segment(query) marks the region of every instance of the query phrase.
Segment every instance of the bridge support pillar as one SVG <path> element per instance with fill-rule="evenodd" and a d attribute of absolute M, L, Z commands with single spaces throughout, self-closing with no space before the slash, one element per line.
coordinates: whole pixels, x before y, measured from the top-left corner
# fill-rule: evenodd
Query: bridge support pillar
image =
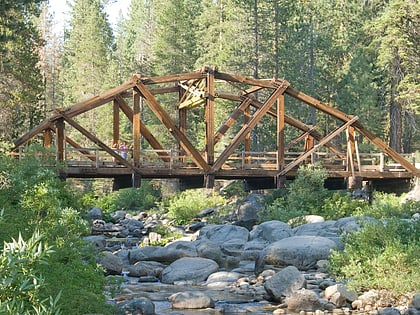
<path fill-rule="evenodd" d="M 276 179 L 276 188 L 279 189 L 285 189 L 286 187 L 286 176 L 277 176 Z"/>
<path fill-rule="evenodd" d="M 134 172 L 132 175 L 132 184 L 133 188 L 140 188 L 141 186 L 141 175 L 138 173 Z"/>
<path fill-rule="evenodd" d="M 205 188 L 213 188 L 215 183 L 215 175 L 213 174 L 206 174 L 204 180 Z"/>

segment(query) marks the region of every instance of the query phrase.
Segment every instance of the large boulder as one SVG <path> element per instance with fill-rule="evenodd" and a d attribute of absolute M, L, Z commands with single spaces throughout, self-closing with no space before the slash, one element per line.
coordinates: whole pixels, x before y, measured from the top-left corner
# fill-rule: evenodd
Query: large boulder
<path fill-rule="evenodd" d="M 123 262 L 121 258 L 115 255 L 110 252 L 103 252 L 99 260 L 99 264 L 105 269 L 105 274 L 108 275 L 121 275 L 123 268 Z"/>
<path fill-rule="evenodd" d="M 207 240 L 193 242 L 197 245 L 196 246 L 197 253 L 199 257 L 206 258 L 216 261 L 219 265 L 222 261 L 223 257 L 223 254 L 219 245 L 216 244 Z"/>
<path fill-rule="evenodd" d="M 133 264 L 139 261 L 156 261 L 164 263 L 169 263 L 173 262 L 182 257 L 196 257 L 198 256 L 196 247 L 194 243 L 187 241 L 176 241 L 164 247 L 156 246 L 147 246 L 131 250 L 129 254 L 129 260 L 131 264 Z"/>
<path fill-rule="evenodd" d="M 260 240 L 265 241 L 269 243 L 272 243 L 288 237 L 292 236 L 292 231 L 291 227 L 287 224 L 283 222 L 275 220 L 264 222 L 257 226 L 250 232 L 250 236 L 251 240 Z"/>
<path fill-rule="evenodd" d="M 268 264 L 278 266 L 287 266 L 291 265 L 294 266 L 300 270 L 308 270 L 316 266 L 317 261 L 326 259 L 329 257 L 331 249 L 333 249 L 337 247 L 336 243 L 328 238 L 316 236 L 295 236 L 286 238 L 271 244 L 262 251 L 255 265 L 256 271 L 258 272 L 262 270 L 265 264 Z"/>
<path fill-rule="evenodd" d="M 128 275 L 132 277 L 137 277 L 150 276 L 159 277 L 161 273 L 166 266 L 161 263 L 153 261 L 140 261 L 132 265 L 131 264 L 128 268 Z"/>
<path fill-rule="evenodd" d="M 194 284 L 198 284 L 205 281 L 209 275 L 217 271 L 219 268 L 218 264 L 214 261 L 206 258 L 192 257 L 185 257 L 179 259 L 172 263 L 162 271 L 161 278 L 161 283 L 172 284 L 182 281 L 188 282 Z"/>
<path fill-rule="evenodd" d="M 227 242 L 229 240 L 241 240 L 242 244 L 244 244 L 248 241 L 249 237 L 249 231 L 245 228 L 240 226 L 232 225 L 209 225 L 204 227 L 199 231 L 199 235 L 197 239 L 198 241 L 204 240 L 208 240 L 220 246 Z"/>
<path fill-rule="evenodd" d="M 293 229 L 293 234 L 296 236 L 301 236 L 305 235 L 310 236 L 316 236 L 331 237 L 335 238 L 338 237 L 339 229 L 335 226 L 336 222 L 337 221 L 324 221 L 326 222 L 321 222 L 309 223 L 298 226 Z"/>
<path fill-rule="evenodd" d="M 305 289 L 301 289 L 292 293 L 289 297 L 286 298 L 286 304 L 288 305 L 288 309 L 296 312 L 305 311 L 314 311 L 323 309 L 324 305 L 320 300 L 318 296 L 314 291 Z"/>
<path fill-rule="evenodd" d="M 271 277 L 264 283 L 264 287 L 267 292 L 271 298 L 275 301 L 279 302 L 285 297 L 290 296 L 294 292 L 304 287 L 305 285 L 305 279 L 303 275 L 299 271 L 296 267 L 292 266 L 288 266 L 275 274 Z"/>
<path fill-rule="evenodd" d="M 213 308 L 215 304 L 211 296 L 204 292 L 196 291 L 187 291 L 185 292 L 179 292 L 169 296 L 168 300 L 171 302 L 171 307 L 174 309 L 194 309 Z"/>
<path fill-rule="evenodd" d="M 137 315 L 155 315 L 155 306 L 151 300 L 147 298 L 143 297 L 139 297 L 141 298 L 137 298 L 121 303 L 119 306 L 120 309 L 123 310 L 124 314 Z"/>
<path fill-rule="evenodd" d="M 331 286 L 330 286 L 325 289 L 324 294 L 325 298 L 338 307 L 343 307 L 347 302 L 351 302 L 355 301 L 358 297 L 357 292 L 347 289 L 345 285 L 341 284 L 336 284 Z"/>
<path fill-rule="evenodd" d="M 258 213 L 260 209 L 264 207 L 264 197 L 259 194 L 254 193 L 249 195 L 246 199 L 239 207 L 237 213 L 237 220 L 235 223 L 235 225 L 241 226 L 251 230 L 253 226 L 257 223 L 258 219 Z"/>

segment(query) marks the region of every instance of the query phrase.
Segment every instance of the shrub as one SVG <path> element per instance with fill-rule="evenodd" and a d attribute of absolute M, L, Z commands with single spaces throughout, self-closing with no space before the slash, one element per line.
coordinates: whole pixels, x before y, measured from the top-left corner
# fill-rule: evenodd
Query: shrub
<path fill-rule="evenodd" d="M 327 177 L 327 171 L 318 164 L 313 165 L 300 166 L 297 177 L 290 185 L 284 193 L 283 193 L 270 204 L 267 205 L 259 214 L 259 218 L 261 222 L 272 220 L 279 220 L 287 223 L 290 219 L 298 218 L 308 214 L 317 214 L 322 207 L 325 199 L 329 194 L 328 190 L 324 187 L 324 182 Z M 295 223 L 299 223 L 296 219 Z"/>
<path fill-rule="evenodd" d="M 39 265 L 48 263 L 47 257 L 52 253 L 49 247 L 41 242 L 42 236 L 36 231 L 27 242 L 25 241 L 20 234 L 17 240 L 13 239 L 8 243 L 5 242 L 3 250 L 0 256 L 0 313 L 13 315 L 18 314 L 56 315 L 60 314 L 60 310 L 57 306 L 60 293 L 55 292 L 55 297 L 50 297 L 43 299 L 40 292 L 46 281 L 38 270 Z"/>
<path fill-rule="evenodd" d="M 204 189 L 190 189 L 182 192 L 169 199 L 167 203 L 167 210 L 169 215 L 176 223 L 180 224 L 184 224 L 189 222 L 198 215 L 199 212 L 206 208 L 209 208 L 221 205 L 226 202 L 224 198 L 216 193 L 212 192 L 208 194 L 208 191 Z"/>
<path fill-rule="evenodd" d="M 35 161 L 27 158 L 19 162 L 0 155 L 0 172 L 5 180 L 0 190 L 0 201 L 2 205 L 3 216 L 0 221 L 0 241 L 9 242 L 11 238 L 17 239 L 21 233 L 23 239 L 27 239 L 38 230 L 54 251 L 44 258 L 48 265 L 42 264 L 33 265 L 32 275 L 42 275 L 43 285 L 36 291 L 40 301 L 51 301 L 58 304 L 62 314 L 83 314 L 87 312 L 108 314 L 112 312 L 105 303 L 103 271 L 98 268 L 93 255 L 81 238 L 88 231 L 86 223 L 72 205 L 78 205 L 76 198 L 63 181 L 59 179 L 53 171 L 42 167 L 42 161 Z M 58 302 L 49 296 L 56 296 L 57 292 L 61 292 L 61 298 Z M 29 314 L 29 310 L 13 314 Z"/>
<path fill-rule="evenodd" d="M 385 221 L 375 221 L 365 224 L 362 230 L 349 235 L 345 239 L 345 249 L 342 251 L 334 251 L 330 258 L 331 271 L 336 275 L 338 279 L 348 279 L 348 286 L 360 291 L 370 289 L 383 289 L 398 293 L 417 292 L 420 288 L 420 253 L 418 249 L 420 246 L 420 220 L 409 221 L 398 219 L 392 219 Z"/>
<path fill-rule="evenodd" d="M 345 217 L 359 215 L 357 216 L 362 216 L 366 213 L 369 206 L 368 202 L 358 199 L 353 199 L 350 194 L 342 191 L 336 191 L 329 197 L 325 200 L 318 214 L 322 216 L 328 220 L 334 220 Z"/>

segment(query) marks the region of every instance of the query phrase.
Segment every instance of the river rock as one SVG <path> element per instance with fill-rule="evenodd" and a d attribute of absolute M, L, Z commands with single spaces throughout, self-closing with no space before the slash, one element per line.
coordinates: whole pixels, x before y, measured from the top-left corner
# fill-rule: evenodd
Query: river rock
<path fill-rule="evenodd" d="M 211 296 L 204 292 L 198 291 L 188 291 L 184 292 L 179 292 L 169 296 L 168 300 L 170 301 L 173 309 L 194 309 L 213 308 L 215 304 Z"/>
<path fill-rule="evenodd" d="M 106 237 L 103 235 L 90 235 L 92 236 L 88 236 L 84 237 L 84 240 L 91 244 L 93 248 L 94 248 L 96 252 L 100 252 L 104 250 L 106 246 Z"/>
<path fill-rule="evenodd" d="M 123 263 L 122 259 L 115 255 L 109 252 L 102 252 L 101 256 L 99 260 L 99 264 L 105 269 L 105 274 L 108 275 L 121 275 L 123 267 Z"/>
<path fill-rule="evenodd" d="M 153 260 L 154 254 L 154 252 L 159 250 L 160 248 L 161 247 L 153 246 L 143 246 L 145 247 L 136 248 L 129 251 L 128 256 L 128 257 L 130 264 L 134 264 L 139 261 L 148 261 Z"/>
<path fill-rule="evenodd" d="M 304 236 L 302 235 L 313 236 L 334 237 L 338 237 L 339 229 L 335 226 L 336 222 L 337 221 L 324 221 L 326 222 L 321 222 L 309 223 L 298 226 L 293 229 L 293 234 L 296 236 Z"/>
<path fill-rule="evenodd" d="M 158 262 L 152 261 L 141 261 L 134 264 L 135 265 L 131 265 L 127 268 L 128 272 L 128 275 L 132 277 L 141 277 L 148 276 L 159 277 L 161 273 L 166 266 L 163 264 Z"/>
<path fill-rule="evenodd" d="M 198 258 L 199 257 L 211 259 L 215 261 L 220 265 L 221 264 L 223 255 L 221 249 L 219 248 L 221 247 L 216 244 L 207 240 L 202 240 L 204 241 L 195 241 Z"/>
<path fill-rule="evenodd" d="M 260 240 L 265 241 L 269 243 L 272 243 L 288 237 L 292 236 L 292 231 L 291 227 L 287 224 L 283 222 L 275 220 L 264 222 L 255 227 L 250 233 L 250 240 Z"/>
<path fill-rule="evenodd" d="M 313 311 L 323 309 L 323 304 L 320 300 L 318 296 L 314 291 L 305 289 L 303 289 L 293 292 L 290 296 L 286 298 L 286 304 L 288 305 L 288 309 L 298 312 L 299 311 Z"/>
<path fill-rule="evenodd" d="M 220 271 L 215 273 L 214 273 L 209 276 L 205 284 L 209 287 L 214 288 L 221 287 L 225 287 L 230 285 L 238 280 L 239 278 L 244 277 L 244 275 L 240 273 L 234 272 Z"/>
<path fill-rule="evenodd" d="M 259 194 L 253 193 L 249 195 L 239 207 L 237 213 L 237 220 L 234 224 L 239 226 L 244 227 L 248 230 L 251 230 L 258 220 L 258 213 L 260 209 L 264 207 L 264 197 Z"/>
<path fill-rule="evenodd" d="M 358 296 L 356 292 L 352 290 L 348 290 L 343 284 L 336 284 L 326 288 L 324 294 L 325 298 L 338 307 L 340 307 L 344 306 L 347 301 L 352 302 L 356 300 Z"/>
<path fill-rule="evenodd" d="M 386 308 L 379 309 L 378 312 L 379 315 L 401 315 L 400 311 L 397 308 L 393 307 L 384 307 Z"/>
<path fill-rule="evenodd" d="M 305 279 L 303 275 L 299 271 L 296 267 L 290 266 L 285 268 L 273 275 L 264 283 L 264 287 L 267 292 L 274 301 L 280 302 L 283 297 L 290 296 L 294 292 L 304 287 L 305 283 Z"/>
<path fill-rule="evenodd" d="M 224 244 L 227 240 L 241 240 L 244 245 L 247 242 L 249 237 L 249 231 L 245 228 L 240 226 L 232 225 L 207 225 L 200 230 L 197 240 L 208 240 L 220 246 L 220 245 Z"/>
<path fill-rule="evenodd" d="M 155 315 L 155 306 L 151 300 L 147 298 L 142 297 L 140 298 L 136 298 L 129 301 L 124 302 L 119 305 L 119 308 L 123 310 L 124 314 L 137 315 Z"/>
<path fill-rule="evenodd" d="M 286 238 L 271 244 L 262 251 L 256 263 L 256 272 L 262 271 L 264 264 L 268 264 L 278 266 L 285 266 L 292 265 L 301 270 L 308 270 L 315 267 L 318 260 L 328 259 L 331 250 L 337 247 L 336 243 L 328 238 L 316 236 L 295 236 Z"/>
<path fill-rule="evenodd" d="M 420 293 L 415 293 L 413 297 L 410 302 L 410 307 L 412 307 L 416 309 L 420 310 Z"/>
<path fill-rule="evenodd" d="M 217 271 L 219 268 L 218 264 L 214 261 L 206 258 L 192 257 L 185 257 L 179 259 L 172 263 L 162 271 L 161 278 L 161 282 L 168 284 L 172 284 L 179 281 L 185 281 L 190 282 L 194 284 L 198 284 L 205 281 L 209 275 Z"/>
<path fill-rule="evenodd" d="M 102 210 L 98 207 L 94 207 L 88 212 L 90 213 L 88 213 L 91 219 L 94 220 L 102 220 Z"/>

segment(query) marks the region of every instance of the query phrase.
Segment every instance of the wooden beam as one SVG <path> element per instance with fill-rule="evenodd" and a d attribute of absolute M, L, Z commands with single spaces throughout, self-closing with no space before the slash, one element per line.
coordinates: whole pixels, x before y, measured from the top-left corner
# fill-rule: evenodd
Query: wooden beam
<path fill-rule="evenodd" d="M 32 129 L 19 138 L 14 142 L 14 146 L 11 151 L 16 151 L 19 147 L 24 145 L 31 140 L 31 139 L 45 130 L 51 129 L 55 129 L 55 125 L 54 124 L 50 119 L 46 119 L 37 126 Z"/>
<path fill-rule="evenodd" d="M 248 108 L 251 102 L 251 99 L 247 98 L 246 98 L 235 109 L 227 119 L 220 127 L 216 133 L 214 138 L 214 142 L 216 143 L 225 135 L 228 130 L 240 116 L 242 114 L 245 112 L 246 108 Z"/>
<path fill-rule="evenodd" d="M 118 102 L 114 98 L 113 103 L 113 138 L 112 145 L 117 144 L 119 143 L 120 137 L 120 131 L 119 127 L 120 123 L 119 106 Z"/>
<path fill-rule="evenodd" d="M 164 148 L 160 143 L 153 135 L 150 131 L 140 119 L 140 132 L 141 134 L 146 140 L 154 150 L 157 150 L 157 154 L 163 161 L 168 162 L 170 161 L 170 157 L 165 151 L 164 153 Z M 115 98 L 118 102 L 122 111 L 127 117 L 130 121 L 132 124 L 133 122 L 133 111 L 125 101 L 119 94 Z"/>
<path fill-rule="evenodd" d="M 71 146 L 75 148 L 80 149 L 79 152 L 84 155 L 89 159 L 92 161 L 96 161 L 96 157 L 91 155 L 90 151 L 85 149 L 75 141 L 69 137 L 67 135 L 65 138 L 66 142 L 70 144 Z"/>
<path fill-rule="evenodd" d="M 55 122 L 56 130 L 56 140 L 57 160 L 63 163 L 64 159 L 64 151 L 65 145 L 64 147 L 65 133 L 65 126 L 64 121 L 63 119 L 59 119 Z"/>
<path fill-rule="evenodd" d="M 284 95 L 280 95 L 277 101 L 277 168 L 280 172 L 284 167 L 285 165 L 285 132 L 284 134 L 285 123 L 284 116 L 285 112 Z"/>
<path fill-rule="evenodd" d="M 206 135 L 205 139 L 206 143 L 206 156 L 208 165 L 213 165 L 215 157 L 214 154 L 214 148 L 215 144 L 214 137 L 215 133 L 214 132 L 214 120 L 215 116 L 214 99 L 215 88 L 214 83 L 214 71 L 210 69 L 207 73 L 206 82 L 206 90 L 207 94 L 205 112 Z"/>
<path fill-rule="evenodd" d="M 290 116 L 285 114 L 284 118 L 286 123 L 291 126 L 300 130 L 306 132 L 310 131 L 310 133 L 318 142 L 323 136 L 314 129 L 311 130 L 312 127 L 309 126 Z M 218 97 L 224 99 L 235 101 L 244 101 L 244 96 L 237 95 L 229 93 L 218 93 Z M 344 158 L 344 154 L 337 148 L 331 144 L 327 144 L 326 147 L 332 152 Z M 257 108 L 261 108 L 262 104 L 256 100 L 252 99 L 251 106 Z M 270 108 L 268 114 L 274 117 L 277 117 L 277 112 Z"/>
<path fill-rule="evenodd" d="M 48 148 L 50 148 L 52 143 L 52 130 L 50 128 L 43 130 L 43 147 Z"/>
<path fill-rule="evenodd" d="M 141 128 L 140 126 L 141 122 L 140 101 L 140 97 L 139 93 L 134 90 L 133 91 L 133 121 L 132 119 L 133 127 L 133 142 L 132 146 L 133 152 L 133 163 L 137 168 L 140 164 L 140 158 L 141 142 L 140 144 L 141 138 Z"/>
<path fill-rule="evenodd" d="M 232 82 L 236 82 L 250 85 L 255 86 L 267 88 L 276 88 L 273 84 L 274 80 L 265 80 L 250 78 L 238 75 L 229 74 L 227 73 L 215 72 L 215 78 L 218 80 L 222 80 Z"/>
<path fill-rule="evenodd" d="M 247 133 L 251 132 L 251 131 L 268 111 L 280 95 L 283 94 L 289 85 L 289 82 L 284 80 L 279 82 L 279 84 L 276 90 L 273 91 L 273 92 L 263 105 L 255 112 L 253 116 L 247 124 L 245 124 L 234 138 L 228 147 L 223 151 L 214 164 L 211 171 L 216 171 L 220 169 L 239 144 L 245 137 Z"/>
<path fill-rule="evenodd" d="M 367 138 L 383 152 L 389 156 L 396 162 L 402 165 L 406 170 L 415 174 L 420 174 L 420 170 L 419 170 L 390 147 L 380 139 L 365 128 L 363 126 L 359 121 L 354 124 L 354 128 Z M 285 93 L 291 96 L 304 102 L 309 105 L 314 107 L 319 110 L 345 122 L 349 121 L 352 117 L 344 113 L 339 110 L 329 106 L 301 92 L 289 87 Z"/>
<path fill-rule="evenodd" d="M 139 91 L 146 102 L 150 108 L 161 122 L 169 131 L 181 145 L 186 152 L 192 159 L 196 164 L 197 166 L 202 168 L 206 172 L 211 171 L 209 166 L 198 151 L 194 147 L 188 139 L 179 129 L 170 117 L 147 88 L 141 81 L 136 82 L 136 87 Z"/>
<path fill-rule="evenodd" d="M 142 77 L 142 76 L 138 74 L 134 75 L 136 83 L 137 82 L 141 81 L 143 85 L 157 84 L 175 82 L 190 80 L 205 78 L 207 73 L 198 71 L 197 72 L 185 73 L 169 75 L 153 77 Z"/>
<path fill-rule="evenodd" d="M 290 170 L 299 164 L 303 161 L 311 154 L 316 151 L 316 150 L 330 141 L 341 132 L 347 128 L 349 126 L 358 120 L 358 116 L 355 116 L 352 118 L 347 122 L 342 125 L 342 126 L 337 128 L 332 132 L 328 135 L 322 139 L 321 139 L 317 145 L 313 146 L 313 148 L 303 153 L 297 158 L 286 166 L 280 173 L 279 171 L 278 177 L 286 175 Z"/>
<path fill-rule="evenodd" d="M 65 113 L 61 112 L 59 112 L 67 123 L 68 123 L 80 132 L 87 138 L 104 150 L 113 157 L 121 164 L 132 170 L 132 172 L 137 172 L 135 173 L 141 174 L 141 170 L 138 168 L 134 166 L 125 159 L 123 158 L 111 148 L 104 144 L 101 140 L 84 128 L 79 124 L 71 118 L 66 115 Z"/>

